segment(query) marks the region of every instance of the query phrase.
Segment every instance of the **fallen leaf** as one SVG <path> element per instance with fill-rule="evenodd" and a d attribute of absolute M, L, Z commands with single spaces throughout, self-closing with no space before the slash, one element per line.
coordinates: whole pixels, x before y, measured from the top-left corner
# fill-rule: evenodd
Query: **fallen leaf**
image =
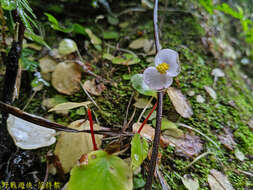
<path fill-rule="evenodd" d="M 63 168 L 64 172 L 67 173 L 71 170 L 72 167 L 74 167 L 81 156 L 90 152 L 93 151 L 93 147 L 91 135 L 87 133 L 71 133 L 63 132 L 58 138 L 54 153 L 58 156 Z M 90 129 L 89 121 L 86 121 L 82 119 L 83 120 L 79 120 L 72 122 L 69 126 L 69 128 L 80 130 Z M 96 143 L 99 148 L 101 144 L 101 142 L 102 136 L 100 135 L 95 135 Z M 95 131 L 101 129 L 99 128 L 101 127 L 96 124 L 93 126 Z"/>
<path fill-rule="evenodd" d="M 83 88 L 85 89 L 91 94 L 96 96 L 100 96 L 102 93 L 106 88 L 103 83 L 96 84 L 96 82 L 94 78 L 93 80 L 89 80 L 85 81 L 84 85 L 83 83 Z"/>
<path fill-rule="evenodd" d="M 167 92 L 176 110 L 181 116 L 185 118 L 189 118 L 193 115 L 193 111 L 185 96 L 183 95 L 181 91 L 175 88 L 171 87 L 169 88 L 168 88 Z"/>
<path fill-rule="evenodd" d="M 49 109 L 57 105 L 58 104 L 59 104 L 63 103 L 68 102 L 66 98 L 64 96 L 60 95 L 55 95 L 55 96 L 51 98 L 47 98 L 42 101 L 42 106 L 44 106 Z"/>
<path fill-rule="evenodd" d="M 234 153 L 237 159 L 241 161 L 244 161 L 245 160 L 245 156 L 238 148 L 236 149 L 235 149 Z"/>
<path fill-rule="evenodd" d="M 166 180 L 162 174 L 162 173 L 159 169 L 159 167 L 156 167 L 155 171 L 160 184 L 162 188 L 162 190 L 171 190 L 171 189 Z"/>
<path fill-rule="evenodd" d="M 219 77 L 224 77 L 225 76 L 224 72 L 220 69 L 218 68 L 216 68 L 212 70 L 211 75 L 215 76 L 214 77 L 214 86 L 215 86 L 217 81 Z"/>
<path fill-rule="evenodd" d="M 155 129 L 149 125 L 147 124 L 145 124 L 142 129 L 140 133 L 141 136 L 149 140 L 150 141 L 152 141 L 154 137 L 155 133 Z M 137 133 L 139 129 L 142 124 L 143 123 L 138 122 L 140 123 L 134 123 L 132 127 L 132 129 L 133 133 Z M 166 141 L 164 137 L 162 135 L 160 139 L 160 143 L 163 147 Z"/>
<path fill-rule="evenodd" d="M 151 108 L 153 106 L 149 101 L 148 99 L 142 98 L 135 98 L 136 103 L 135 101 L 134 105 L 137 109 L 138 108 L 142 109 L 146 107 L 147 105 L 147 108 Z"/>
<path fill-rule="evenodd" d="M 47 73 L 52 72 L 54 71 L 57 64 L 58 63 L 51 58 L 52 57 L 46 56 L 44 57 L 40 59 L 39 58 L 40 68 L 42 73 Z"/>
<path fill-rule="evenodd" d="M 139 49 L 144 47 L 146 42 L 147 43 L 148 43 L 148 39 L 142 38 L 138 38 L 140 39 L 137 39 L 133 41 L 129 44 L 129 48 L 134 49 Z"/>
<path fill-rule="evenodd" d="M 208 182 L 211 189 L 212 190 L 234 190 L 234 189 L 230 183 L 228 179 L 225 175 L 218 171 L 214 169 L 212 169 L 211 171 L 210 169 L 210 174 L 208 176 Z"/>
<path fill-rule="evenodd" d="M 204 86 L 205 89 L 210 96 L 215 100 L 217 99 L 217 97 L 216 93 L 212 88 L 208 86 Z"/>
<path fill-rule="evenodd" d="M 81 73 L 79 66 L 74 63 L 70 63 L 68 64 L 64 62 L 60 62 L 56 67 L 52 75 L 52 84 L 57 91 L 64 94 L 71 95 L 76 92 L 79 91 L 80 87 Z"/>
<path fill-rule="evenodd" d="M 154 55 L 156 52 L 155 44 L 154 40 L 146 40 L 144 43 L 144 47 L 143 48 L 144 52 L 148 55 Z"/>
<path fill-rule="evenodd" d="M 115 155 L 111 155 L 104 151 L 98 150 L 88 154 L 88 164 L 74 167 L 71 171 L 70 178 L 68 185 L 68 190 L 81 190 L 85 189 L 94 190 L 132 190 L 133 186 L 132 173 L 131 169 L 125 161 Z"/>
<path fill-rule="evenodd" d="M 56 139 L 55 137 L 56 131 L 53 129 L 49 129 L 32 123 L 21 119 L 10 114 L 7 121 L 7 125 L 8 131 L 13 139 L 16 145 L 17 146 L 23 149 L 35 149 L 43 147 L 49 146 L 55 143 Z"/>
<path fill-rule="evenodd" d="M 61 55 L 67 55 L 74 52 L 78 50 L 76 43 L 73 40 L 69 39 L 64 39 L 59 43 L 59 47 L 58 50 Z"/>
<path fill-rule="evenodd" d="M 81 103 L 73 102 L 67 102 L 59 104 L 58 104 L 51 109 L 50 108 L 49 112 L 56 111 L 68 110 L 84 106 L 85 107 L 86 107 L 93 102 L 89 101 L 85 101 L 87 102 L 79 102 Z"/>
<path fill-rule="evenodd" d="M 231 131 L 229 130 L 231 129 L 225 128 L 224 127 L 224 131 L 225 133 L 221 135 L 218 135 L 218 137 L 221 143 L 227 148 L 231 150 L 233 150 L 234 149 L 236 144 L 233 138 L 233 135 Z"/>
<path fill-rule="evenodd" d="M 140 135 L 149 140 L 152 141 L 154 137 L 155 131 L 156 130 L 149 125 L 147 124 L 146 123 L 140 133 Z M 133 133 L 137 133 L 142 123 L 134 123 L 132 127 L 133 131 Z"/>
<path fill-rule="evenodd" d="M 182 177 L 184 178 L 181 178 L 183 183 L 188 190 L 198 190 L 199 188 L 199 184 L 197 179 L 192 179 L 191 175 L 187 174 L 186 174 Z"/>
<path fill-rule="evenodd" d="M 175 138 L 170 136 L 166 136 L 164 139 L 165 146 L 166 145 L 176 146 L 175 147 L 175 153 L 180 156 L 186 157 L 190 157 L 198 155 L 201 151 L 202 151 L 203 147 L 202 143 L 199 137 L 193 134 L 185 134 L 183 138 Z"/>

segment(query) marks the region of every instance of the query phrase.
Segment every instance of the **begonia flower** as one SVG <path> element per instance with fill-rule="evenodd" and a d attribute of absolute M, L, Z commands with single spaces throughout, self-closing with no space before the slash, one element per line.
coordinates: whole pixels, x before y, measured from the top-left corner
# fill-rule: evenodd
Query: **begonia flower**
<path fill-rule="evenodd" d="M 159 51 L 155 57 L 155 67 L 152 66 L 145 69 L 143 77 L 145 82 L 151 89 L 159 91 L 167 88 L 171 85 L 173 81 L 173 77 L 177 76 L 180 72 L 179 57 L 177 52 L 173 50 L 169 49 L 163 49 Z"/>

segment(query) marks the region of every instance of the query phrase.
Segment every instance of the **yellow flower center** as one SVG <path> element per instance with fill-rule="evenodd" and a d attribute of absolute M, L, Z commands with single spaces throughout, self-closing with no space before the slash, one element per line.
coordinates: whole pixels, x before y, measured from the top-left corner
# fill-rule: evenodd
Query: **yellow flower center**
<path fill-rule="evenodd" d="M 157 71 L 161 73 L 161 74 L 165 74 L 168 69 L 169 69 L 170 65 L 164 62 L 162 63 L 157 66 L 156 67 Z"/>

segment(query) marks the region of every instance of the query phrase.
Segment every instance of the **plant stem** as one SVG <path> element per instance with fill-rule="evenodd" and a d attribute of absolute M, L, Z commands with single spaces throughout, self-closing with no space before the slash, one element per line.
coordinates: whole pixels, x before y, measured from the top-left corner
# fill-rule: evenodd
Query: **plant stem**
<path fill-rule="evenodd" d="M 90 108 L 88 108 L 88 114 L 90 125 L 91 134 L 93 146 L 94 151 L 98 150 L 96 143 L 95 138 L 93 127 L 93 123 L 92 116 Z"/>
<path fill-rule="evenodd" d="M 156 108 L 157 106 L 157 102 L 153 107 L 149 114 L 148 115 L 143 122 L 138 131 L 138 133 L 140 133 L 144 126 L 147 122 L 147 121 Z"/>
<path fill-rule="evenodd" d="M 159 92 L 157 93 L 158 101 L 158 106 L 156 118 L 156 124 L 155 135 L 153 143 L 152 153 L 148 175 L 145 187 L 145 190 L 151 190 L 152 188 L 152 183 L 156 166 L 158 154 L 159 145 L 160 139 L 161 129 L 163 102 L 163 92 Z M 161 48 L 159 40 L 159 36 L 158 19 L 157 13 L 158 11 L 158 0 L 155 0 L 154 10 L 153 13 L 154 33 L 154 34 L 156 49 L 157 54 Z"/>

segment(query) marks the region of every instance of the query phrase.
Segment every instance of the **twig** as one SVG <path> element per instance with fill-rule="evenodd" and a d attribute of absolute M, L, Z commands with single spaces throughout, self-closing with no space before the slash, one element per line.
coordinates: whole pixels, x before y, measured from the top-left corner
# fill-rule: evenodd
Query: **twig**
<path fill-rule="evenodd" d="M 124 120 L 123 127 L 124 129 L 124 127 L 127 123 L 127 121 L 129 109 L 133 99 L 134 93 L 132 93 L 132 94 L 129 101 L 126 112 L 126 115 Z"/>
<path fill-rule="evenodd" d="M 132 121 L 135 115 L 136 111 L 136 107 L 135 107 L 133 112 L 131 116 L 129 121 L 128 122 L 122 129 L 123 132 L 126 131 L 126 130 Z"/>
<path fill-rule="evenodd" d="M 94 100 L 90 95 L 87 90 L 83 87 L 82 83 L 80 81 L 80 85 L 82 89 L 88 97 L 96 107 L 100 110 L 100 108 Z"/>
<path fill-rule="evenodd" d="M 178 126 L 184 127 L 188 129 L 192 130 L 198 133 L 203 136 L 213 144 L 219 149 L 221 148 L 213 141 L 213 140 L 203 133 L 196 129 L 185 124 L 181 123 L 177 123 Z"/>
<path fill-rule="evenodd" d="M 41 186 L 40 190 L 43 190 L 45 187 L 45 185 L 48 179 L 49 173 L 49 161 L 47 161 L 46 164 L 46 170 L 45 175 L 42 186 Z"/>
<path fill-rule="evenodd" d="M 117 47 L 115 47 L 111 45 L 110 44 L 105 42 L 105 45 L 109 47 L 110 48 L 111 48 L 124 52 L 129 53 L 135 56 L 136 57 L 138 57 L 134 52 L 130 50 Z"/>
<path fill-rule="evenodd" d="M 141 8 L 135 7 L 137 8 L 130 8 L 123 11 L 118 14 L 118 16 L 120 16 L 126 14 L 130 12 L 146 12 L 147 10 L 148 9 Z"/>
<path fill-rule="evenodd" d="M 202 154 L 195 158 L 191 163 L 187 165 L 184 169 L 186 169 L 190 167 L 196 162 L 200 159 L 208 155 L 209 154 L 214 154 L 215 156 L 215 153 L 211 152 L 206 152 Z"/>
<path fill-rule="evenodd" d="M 162 190 L 171 190 L 170 186 L 168 185 L 159 168 L 160 167 L 156 167 L 156 175 L 162 188 Z"/>
<path fill-rule="evenodd" d="M 74 62 L 78 64 L 78 65 L 82 67 L 83 71 L 88 74 L 97 78 L 102 81 L 102 82 L 106 84 L 111 84 L 109 85 L 114 86 L 114 82 L 112 81 L 107 80 L 91 71 L 82 61 L 78 60 L 66 60 L 63 62 L 72 62 L 70 63 Z"/>
<path fill-rule="evenodd" d="M 42 127 L 53 129 L 60 131 L 76 133 L 84 132 L 85 133 L 91 133 L 91 130 L 80 130 L 80 131 L 75 129 L 69 128 L 60 124 L 53 122 L 50 121 L 38 116 L 30 114 L 19 109 L 15 107 L 2 102 L 1 100 L 0 103 L 0 109 L 5 112 L 13 115 L 24 120 L 41 126 Z M 133 133 L 125 132 L 121 132 L 118 128 L 117 130 L 108 128 L 108 130 L 94 130 L 94 134 L 104 135 L 115 136 L 133 136 Z"/>
<path fill-rule="evenodd" d="M 36 95 L 37 91 L 34 91 L 29 99 L 26 104 L 23 108 L 23 112 L 25 110 L 30 103 L 34 97 Z"/>

